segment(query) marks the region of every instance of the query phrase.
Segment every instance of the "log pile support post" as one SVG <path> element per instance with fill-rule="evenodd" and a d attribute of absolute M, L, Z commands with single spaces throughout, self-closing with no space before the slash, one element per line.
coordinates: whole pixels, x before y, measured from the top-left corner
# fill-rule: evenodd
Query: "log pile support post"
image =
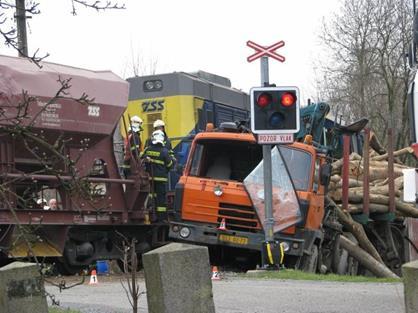
<path fill-rule="evenodd" d="M 392 128 L 389 128 L 388 131 L 388 176 L 389 182 L 388 180 L 389 194 L 389 213 L 392 217 L 392 219 L 394 218 L 395 206 L 395 187 L 394 183 L 395 179 L 394 174 L 394 146 L 393 141 L 394 137 Z"/>
<path fill-rule="evenodd" d="M 364 137 L 363 158 L 363 217 L 365 217 L 365 221 L 367 222 L 369 214 L 369 205 L 370 201 L 369 194 L 369 158 L 370 160 L 369 151 L 370 129 L 366 128 L 364 131 Z"/>
<path fill-rule="evenodd" d="M 348 204 L 349 206 L 348 200 L 349 178 L 349 166 L 350 144 L 350 136 L 344 134 L 343 139 L 343 157 L 342 178 L 342 199 L 343 209 L 344 211 L 348 211 Z"/>

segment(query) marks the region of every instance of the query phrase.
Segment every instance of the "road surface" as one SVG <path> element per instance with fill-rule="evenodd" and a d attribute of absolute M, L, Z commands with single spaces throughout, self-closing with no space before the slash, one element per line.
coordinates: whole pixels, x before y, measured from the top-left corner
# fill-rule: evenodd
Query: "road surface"
<path fill-rule="evenodd" d="M 217 313 L 367 313 L 404 313 L 403 285 L 399 283 L 351 283 L 312 281 L 273 280 L 249 279 L 233 277 L 228 277 L 220 281 L 213 281 L 213 287 L 214 299 Z M 130 306 L 127 300 L 125 292 L 117 278 L 99 277 L 99 285 L 89 285 L 85 284 L 71 289 L 65 290 L 61 293 L 53 286 L 47 286 L 47 291 L 56 295 L 62 306 L 80 310 L 84 313 L 131 313 Z M 146 294 L 140 300 L 140 313 L 147 313 Z M 145 290 L 144 278 L 140 278 L 140 290 Z"/>

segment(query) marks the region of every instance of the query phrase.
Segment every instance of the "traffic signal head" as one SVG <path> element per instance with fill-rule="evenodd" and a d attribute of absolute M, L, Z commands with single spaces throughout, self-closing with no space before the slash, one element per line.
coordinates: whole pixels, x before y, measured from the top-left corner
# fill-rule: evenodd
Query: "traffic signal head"
<path fill-rule="evenodd" d="M 299 91 L 297 87 L 257 87 L 250 90 L 251 118 L 251 129 L 254 134 L 268 134 L 295 133 L 299 131 Z"/>

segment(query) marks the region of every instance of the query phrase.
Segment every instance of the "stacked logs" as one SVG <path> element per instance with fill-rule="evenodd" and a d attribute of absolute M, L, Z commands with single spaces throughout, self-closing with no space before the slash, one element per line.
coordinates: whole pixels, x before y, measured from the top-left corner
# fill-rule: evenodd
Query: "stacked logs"
<path fill-rule="evenodd" d="M 370 154 L 369 169 L 369 213 L 385 213 L 389 211 L 389 186 L 388 169 L 387 154 L 377 156 L 373 150 Z M 349 169 L 349 184 L 348 194 L 349 206 L 346 210 L 351 214 L 361 213 L 363 210 L 363 182 L 364 164 L 361 156 L 355 153 L 350 154 Z M 402 201 L 403 189 L 403 174 L 402 170 L 410 168 L 409 166 L 394 162 L 394 178 L 396 214 L 400 216 L 418 217 L 418 211 L 413 204 L 409 204 Z M 332 172 L 331 181 L 329 185 L 329 197 L 337 203 L 342 203 L 342 176 L 341 178 L 343 159 L 335 161 L 332 165 Z M 409 147 L 394 152 L 394 156 L 399 156 L 406 153 L 413 153 L 413 149 Z"/>
<path fill-rule="evenodd" d="M 369 239 L 362 225 L 353 220 L 352 215 L 363 212 L 363 183 L 364 165 L 363 158 L 355 153 L 351 153 L 349 160 L 348 199 L 349 207 L 343 210 L 342 201 L 342 177 L 343 158 L 332 163 L 332 174 L 329 186 L 327 199 L 329 203 L 335 207 L 338 219 L 345 227 L 357 240 L 360 246 L 356 246 L 348 240 L 341 242 L 342 246 L 353 255 L 357 255 L 357 259 L 377 276 L 384 277 L 397 277 L 384 265 L 381 257 Z M 369 213 L 385 213 L 389 212 L 389 186 L 388 169 L 389 165 L 387 160 L 388 154 L 378 155 L 375 150 L 370 150 L 369 157 Z M 402 201 L 403 188 L 403 171 L 401 170 L 411 168 L 402 164 L 397 160 L 394 164 L 395 214 L 399 217 L 418 217 L 418 211 L 413 204 L 406 203 Z M 413 153 L 412 149 L 408 147 L 394 152 L 394 157 L 398 157 L 407 153 Z M 376 267 L 376 262 L 380 264 Z M 374 263 L 375 265 L 367 266 Z"/>

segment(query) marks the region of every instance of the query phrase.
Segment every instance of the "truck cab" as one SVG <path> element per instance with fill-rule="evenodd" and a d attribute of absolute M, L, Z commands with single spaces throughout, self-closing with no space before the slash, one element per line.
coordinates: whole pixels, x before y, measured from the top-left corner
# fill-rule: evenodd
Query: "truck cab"
<path fill-rule="evenodd" d="M 262 160 L 262 146 L 258 144 L 253 134 L 232 129 L 222 129 L 203 132 L 195 136 L 186 166 L 175 190 L 174 214 L 171 220 L 169 236 L 175 240 L 209 246 L 212 260 L 220 264 L 234 258 L 238 260 L 245 256 L 247 264 L 252 260 L 254 264 L 260 260 L 259 256 L 265 236 L 263 230 L 264 214 L 257 214 L 254 201 L 244 184 L 244 180 Z M 324 199 L 325 187 L 321 179 L 320 171 L 325 161 L 325 154 L 320 153 L 310 144 L 296 142 L 292 144 L 278 146 L 287 167 L 297 198 L 298 210 L 292 210 L 285 201 L 278 204 L 273 200 L 273 210 L 276 221 L 283 217 L 284 226 L 274 233 L 274 239 L 283 244 L 285 252 L 285 263 L 293 267 L 303 266 L 302 256 L 307 255 L 318 254 L 318 248 L 323 238 L 322 223 L 324 216 Z"/>

